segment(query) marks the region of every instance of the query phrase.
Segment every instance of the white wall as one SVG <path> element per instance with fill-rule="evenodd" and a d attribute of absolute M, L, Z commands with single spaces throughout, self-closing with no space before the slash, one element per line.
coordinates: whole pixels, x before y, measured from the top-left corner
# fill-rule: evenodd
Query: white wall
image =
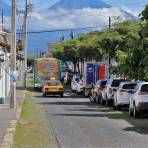
<path fill-rule="evenodd" d="M 5 53 L 3 52 L 1 46 L 0 48 L 0 54 L 4 54 L 4 62 L 0 63 L 0 98 L 5 100 L 8 96 L 10 91 L 10 68 L 9 61 L 10 63 L 9 58 L 9 53 L 5 52 Z"/>
<path fill-rule="evenodd" d="M 0 63 L 0 99 L 4 99 L 5 96 L 4 91 L 5 93 L 4 87 L 5 89 L 5 83 L 4 82 L 5 78 L 4 73 L 5 75 L 3 68 L 3 63 Z M 1 47 L 0 48 L 0 54 L 4 54 Z"/>

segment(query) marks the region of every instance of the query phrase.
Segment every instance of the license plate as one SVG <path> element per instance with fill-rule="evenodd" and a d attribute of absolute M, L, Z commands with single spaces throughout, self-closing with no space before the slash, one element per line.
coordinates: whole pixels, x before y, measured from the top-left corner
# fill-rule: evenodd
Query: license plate
<path fill-rule="evenodd" d="M 49 89 L 52 91 L 57 91 L 59 89 Z"/>

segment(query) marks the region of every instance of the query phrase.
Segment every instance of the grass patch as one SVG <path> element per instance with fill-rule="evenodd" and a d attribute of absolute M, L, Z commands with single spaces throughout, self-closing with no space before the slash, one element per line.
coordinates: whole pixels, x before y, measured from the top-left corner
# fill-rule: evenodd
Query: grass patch
<path fill-rule="evenodd" d="M 28 99 L 25 99 L 24 104 L 23 102 L 21 117 L 19 118 L 21 118 L 16 128 L 16 131 L 14 137 L 14 148 L 25 148 L 27 147 L 32 148 L 36 148 L 45 147 L 50 148 L 50 144 L 49 131 L 48 124 L 43 110 L 41 105 L 37 104 L 34 102 Z M 20 123 L 23 122 L 25 123 Z"/>

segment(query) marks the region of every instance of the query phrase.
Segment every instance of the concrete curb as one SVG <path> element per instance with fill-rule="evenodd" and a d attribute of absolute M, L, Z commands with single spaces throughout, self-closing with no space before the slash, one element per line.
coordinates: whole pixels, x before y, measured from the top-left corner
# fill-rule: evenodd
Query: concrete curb
<path fill-rule="evenodd" d="M 9 126 L 6 130 L 2 143 L 1 145 L 0 143 L 0 148 L 12 148 L 13 146 L 13 139 L 15 132 L 18 121 L 19 117 L 20 118 L 22 107 L 26 94 L 27 90 L 26 92 L 25 90 L 23 96 L 21 100 L 21 105 L 15 110 L 17 110 L 16 113 L 16 120 L 12 120 L 9 125 Z"/>

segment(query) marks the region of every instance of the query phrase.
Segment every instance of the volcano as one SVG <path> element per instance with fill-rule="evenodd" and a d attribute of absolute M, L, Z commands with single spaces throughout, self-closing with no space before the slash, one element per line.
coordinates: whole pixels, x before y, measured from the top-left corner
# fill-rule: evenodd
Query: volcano
<path fill-rule="evenodd" d="M 60 1 L 54 5 L 49 8 L 49 9 L 53 10 L 51 9 L 57 9 L 61 8 L 66 9 L 79 9 L 88 8 L 97 9 L 106 8 L 110 8 L 110 6 L 101 0 L 62 0 Z"/>

